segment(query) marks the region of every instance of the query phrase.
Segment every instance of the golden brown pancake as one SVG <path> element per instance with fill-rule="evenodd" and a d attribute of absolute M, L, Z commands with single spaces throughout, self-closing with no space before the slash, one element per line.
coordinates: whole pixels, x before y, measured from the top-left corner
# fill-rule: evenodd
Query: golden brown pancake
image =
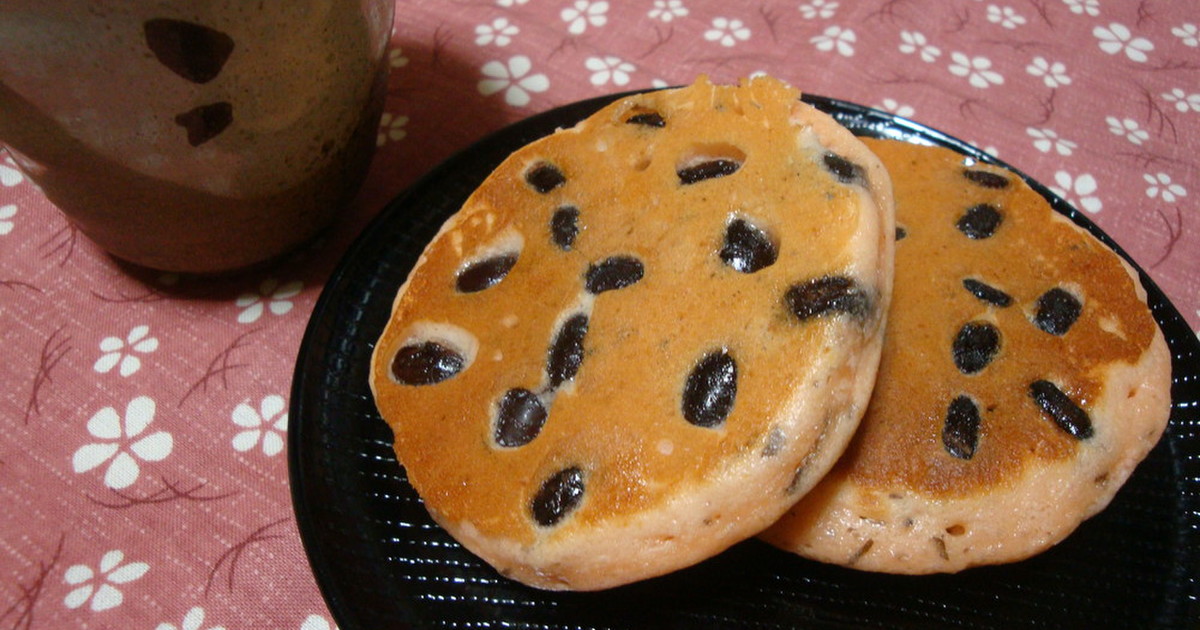
<path fill-rule="evenodd" d="M 865 146 L 828 116 L 799 101 L 795 89 L 762 76 L 735 86 L 717 86 L 702 78 L 694 86 L 621 98 L 581 123 L 519 149 L 494 171 L 428 246 L 396 298 L 390 321 L 374 349 L 371 384 L 381 414 L 394 431 L 397 456 L 434 519 L 463 544 L 507 576 L 544 589 L 601 589 L 668 572 L 711 556 L 771 524 L 826 471 L 848 441 L 866 404 L 877 366 L 891 284 L 893 212 L 888 174 Z"/>
<path fill-rule="evenodd" d="M 1047 201 L 1010 171 L 967 161 L 954 151 L 885 140 L 866 140 L 890 171 L 895 187 L 898 226 L 894 294 L 878 379 L 865 417 L 848 450 L 827 476 L 762 538 L 806 557 L 873 571 L 913 574 L 943 572 L 1027 558 L 1062 540 L 1085 519 L 1104 508 L 1163 433 L 1170 409 L 1170 360 L 1166 344 L 1145 302 L 1146 295 L 1131 267 L 1102 243 L 1051 209 Z"/>

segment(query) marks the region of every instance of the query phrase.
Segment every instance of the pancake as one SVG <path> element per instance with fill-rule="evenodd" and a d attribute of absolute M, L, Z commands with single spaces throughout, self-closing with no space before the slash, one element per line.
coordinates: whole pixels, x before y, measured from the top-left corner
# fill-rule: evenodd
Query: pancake
<path fill-rule="evenodd" d="M 462 544 L 508 577 L 544 589 L 595 590 L 644 579 L 699 562 L 769 526 L 833 464 L 860 420 L 875 376 L 891 288 L 894 219 L 889 175 L 866 147 L 832 118 L 799 101 L 798 91 L 767 76 L 732 85 L 714 85 L 703 77 L 692 86 L 621 98 L 589 118 L 516 151 L 487 178 L 429 244 L 396 297 L 391 317 L 374 350 L 370 383 L 379 411 L 394 432 L 396 455 L 433 518 Z"/>
<path fill-rule="evenodd" d="M 884 162 L 894 181 L 898 222 L 894 295 L 878 379 L 864 420 L 846 453 L 819 485 L 761 537 L 772 544 L 810 558 L 872 571 L 912 574 L 958 571 L 972 566 L 1016 561 L 1033 555 L 1063 540 L 1085 519 L 1103 509 L 1164 432 L 1170 409 L 1170 357 L 1165 341 L 1146 304 L 1146 295 L 1133 269 L 1106 246 L 1061 215 L 1016 175 L 998 167 L 972 163 L 953 151 L 889 140 L 865 141 Z"/>

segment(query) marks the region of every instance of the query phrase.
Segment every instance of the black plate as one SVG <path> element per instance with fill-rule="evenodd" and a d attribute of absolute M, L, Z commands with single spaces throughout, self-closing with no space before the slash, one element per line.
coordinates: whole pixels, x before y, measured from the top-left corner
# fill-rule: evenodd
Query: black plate
<path fill-rule="evenodd" d="M 1171 347 L 1174 373 L 1172 418 L 1166 434 L 1105 511 L 1086 522 L 1063 543 L 1029 561 L 944 575 L 915 577 L 870 574 L 803 560 L 752 539 L 692 568 L 651 580 L 599 593 L 545 593 L 502 578 L 433 523 L 393 456 L 390 431 L 377 414 L 367 383 L 370 353 L 388 318 L 395 292 L 438 227 L 511 151 L 560 127 L 570 126 L 622 95 L 612 95 L 555 109 L 505 128 L 443 164 L 389 205 L 352 246 L 329 281 L 311 317 L 295 371 L 290 411 L 289 462 L 294 506 L 300 533 L 318 584 L 342 630 L 412 627 L 578 629 L 602 628 L 958 627 L 1179 627 L 1196 625 L 1200 610 L 1200 345 L 1194 332 L 1158 288 L 1142 273 L 1152 310 Z M 971 146 L 916 123 L 842 101 L 806 95 L 805 100 L 830 113 L 856 133 L 947 146 L 980 160 L 1001 163 Z M 1115 248 L 1115 243 L 1084 217 L 1036 182 L 1029 182 L 1060 211 Z"/>

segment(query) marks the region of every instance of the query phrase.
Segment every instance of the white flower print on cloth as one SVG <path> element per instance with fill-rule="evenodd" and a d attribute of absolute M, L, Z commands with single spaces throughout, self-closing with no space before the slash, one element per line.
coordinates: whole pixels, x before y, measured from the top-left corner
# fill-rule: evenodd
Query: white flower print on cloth
<path fill-rule="evenodd" d="M 989 22 L 998 24 L 1007 29 L 1013 29 L 1026 23 L 1026 18 L 1020 15 L 1011 7 L 1006 6 L 1002 7 L 997 5 L 988 5 L 987 10 L 987 18 Z"/>
<path fill-rule="evenodd" d="M 689 13 L 688 9 L 683 5 L 682 0 L 654 0 L 653 5 L 648 13 L 648 17 L 667 23 L 671 22 L 676 18 L 686 17 Z"/>
<path fill-rule="evenodd" d="M 1071 84 L 1071 79 L 1066 73 L 1066 69 L 1064 64 L 1060 62 L 1051 62 L 1040 56 L 1034 58 L 1030 64 L 1026 67 L 1026 71 L 1031 75 L 1042 78 L 1046 87 L 1051 88 L 1055 88 Z"/>
<path fill-rule="evenodd" d="M 1095 195 L 1097 191 L 1097 181 L 1092 175 L 1087 173 L 1076 176 L 1072 176 L 1069 172 L 1060 170 L 1056 172 L 1054 177 L 1055 185 L 1049 186 L 1050 191 L 1062 198 L 1074 207 L 1093 214 L 1098 213 L 1103 207 L 1101 199 Z"/>
<path fill-rule="evenodd" d="M 1139 146 L 1145 141 L 1149 139 L 1149 132 L 1141 128 L 1137 121 L 1129 118 L 1120 119 L 1110 116 L 1105 118 L 1110 132 L 1116 135 L 1124 137 L 1133 144 Z"/>
<path fill-rule="evenodd" d="M 1099 0 L 1063 0 L 1073 14 L 1085 14 L 1094 17 L 1099 15 Z"/>
<path fill-rule="evenodd" d="M 267 310 L 276 315 L 283 315 L 291 311 L 294 306 L 292 299 L 301 292 L 303 285 L 300 281 L 293 281 L 281 285 L 277 279 L 270 278 L 263 281 L 260 285 L 257 293 L 245 293 L 236 298 L 235 305 L 242 309 L 237 318 L 238 323 L 247 324 L 257 321 Z"/>
<path fill-rule="evenodd" d="M 851 57 L 854 53 L 854 44 L 857 40 L 856 35 L 852 29 L 844 29 L 839 26 L 829 26 L 820 35 L 812 37 L 810 41 L 819 51 L 826 52 L 834 50 L 842 56 Z"/>
<path fill-rule="evenodd" d="M 1054 130 L 1046 128 L 1039 129 L 1031 127 L 1026 129 L 1026 132 L 1033 140 L 1034 147 L 1043 153 L 1047 153 L 1053 151 L 1062 156 L 1070 156 L 1078 145 L 1074 142 L 1059 137 Z"/>
<path fill-rule="evenodd" d="M 0 236 L 8 235 L 12 232 L 15 226 L 14 218 L 18 209 L 15 204 L 7 204 L 0 207 Z"/>
<path fill-rule="evenodd" d="M 827 19 L 833 17 L 839 5 L 837 1 L 823 0 L 811 0 L 808 2 L 800 5 L 798 9 L 804 19 Z"/>
<path fill-rule="evenodd" d="M 143 436 L 155 416 L 156 404 L 150 397 L 139 396 L 128 403 L 123 417 L 112 407 L 105 407 L 94 414 L 86 424 L 89 435 L 101 441 L 84 445 L 75 451 L 72 460 L 73 471 L 78 474 L 89 472 L 107 462 L 108 466 L 104 476 L 105 486 L 117 490 L 127 488 L 135 482 L 140 474 L 138 459 L 150 462 L 163 461 L 173 450 L 173 437 L 168 431 L 157 431 Z"/>
<path fill-rule="evenodd" d="M 712 20 L 710 28 L 704 32 L 704 39 L 711 42 L 716 42 L 725 47 L 732 47 L 739 41 L 747 41 L 751 35 L 750 29 L 739 19 L 722 17 L 717 17 Z"/>
<path fill-rule="evenodd" d="M 526 106 L 531 100 L 529 92 L 545 92 L 549 87 L 549 81 L 545 74 L 530 74 L 533 65 L 527 56 L 517 55 L 509 59 L 507 63 L 496 60 L 490 61 L 482 66 L 481 71 L 485 78 L 479 81 L 478 90 L 484 97 L 503 91 L 506 104 L 516 107 Z"/>
<path fill-rule="evenodd" d="M 1185 23 L 1171 29 L 1172 34 L 1179 38 L 1184 45 L 1191 47 L 1196 47 L 1200 46 L 1200 30 L 1195 23 Z"/>
<path fill-rule="evenodd" d="M 407 131 L 406 126 L 409 121 L 409 117 L 405 115 L 394 115 L 388 112 L 386 112 L 381 115 L 379 130 L 377 137 L 377 146 L 382 146 L 389 141 L 399 141 L 407 137 Z"/>
<path fill-rule="evenodd" d="M 517 5 L 522 5 L 527 4 L 529 0 L 496 0 L 496 4 L 501 7 L 510 8 Z"/>
<path fill-rule="evenodd" d="M 156 626 L 155 630 L 204 630 L 202 627 L 204 623 L 205 612 L 202 607 L 197 606 L 190 609 L 184 616 L 180 625 L 177 626 L 171 623 L 164 622 Z M 211 626 L 206 630 L 225 630 L 223 626 Z"/>
<path fill-rule="evenodd" d="M 1114 55 L 1123 51 L 1130 60 L 1141 63 L 1146 62 L 1148 58 L 1147 53 L 1154 49 L 1154 44 L 1147 39 L 1140 37 L 1134 38 L 1129 28 L 1119 23 L 1111 23 L 1107 27 L 1097 26 L 1093 29 L 1093 34 L 1099 41 L 1099 46 L 1102 51 Z"/>
<path fill-rule="evenodd" d="M 89 607 L 92 611 L 99 612 L 115 608 L 121 605 L 124 599 L 124 595 L 117 585 L 125 585 L 137 580 L 144 576 L 150 568 L 148 564 L 143 562 L 133 562 L 122 564 L 125 558 L 121 550 L 111 550 L 103 555 L 96 570 L 85 564 L 73 565 L 66 570 L 64 577 L 65 584 L 75 587 L 64 597 L 64 604 L 71 609 L 76 609 L 90 603 Z"/>
<path fill-rule="evenodd" d="M 137 372 L 141 366 L 141 360 L 135 355 L 152 353 L 158 349 L 159 343 L 157 338 L 149 336 L 149 325 L 139 325 L 130 330 L 125 339 L 113 336 L 106 337 L 100 341 L 99 347 L 103 355 L 94 363 L 93 370 L 99 373 L 108 373 L 116 367 L 120 376 L 127 377 Z"/>
<path fill-rule="evenodd" d="M 337 630 L 337 626 L 329 622 L 321 616 L 314 614 L 310 614 L 302 623 L 299 630 Z"/>
<path fill-rule="evenodd" d="M 575 0 L 572 6 L 563 9 L 560 14 L 561 19 L 568 24 L 568 33 L 575 35 L 581 35 L 589 26 L 600 27 L 607 23 L 606 14 L 609 8 L 609 3 L 603 0 L 592 2 L 588 0 Z"/>
<path fill-rule="evenodd" d="M 623 86 L 629 83 L 630 79 L 629 74 L 635 71 L 636 67 L 631 63 L 614 56 L 607 56 L 603 57 L 590 57 L 585 60 L 585 67 L 592 72 L 590 82 L 596 86 L 603 86 L 611 81 L 613 85 Z"/>
<path fill-rule="evenodd" d="M 18 185 L 24 181 L 24 175 L 17 167 L 11 156 L 6 156 L 4 163 L 0 163 L 0 185 L 7 187 L 13 187 Z"/>
<path fill-rule="evenodd" d="M 899 49 L 903 54 L 909 54 L 918 53 L 921 59 L 927 63 L 935 61 L 940 55 L 941 51 L 939 48 L 928 43 L 926 36 L 920 32 L 910 31 L 905 30 L 900 32 L 901 42 Z"/>
<path fill-rule="evenodd" d="M 257 410 L 246 402 L 237 405 L 232 414 L 232 421 L 244 430 L 237 433 L 232 440 L 233 448 L 240 452 L 250 451 L 261 442 L 262 452 L 268 456 L 275 456 L 283 450 L 284 442 L 282 434 L 287 432 L 288 416 L 285 410 L 286 403 L 283 397 L 278 395 L 268 395 L 261 402 Z"/>
<path fill-rule="evenodd" d="M 1163 202 L 1171 203 L 1175 203 L 1179 198 L 1187 195 L 1187 191 L 1182 185 L 1172 182 L 1172 178 L 1166 173 L 1161 172 L 1154 174 L 1147 173 L 1142 176 L 1149 186 L 1146 190 L 1146 196 L 1152 199 L 1161 198 Z"/>
<path fill-rule="evenodd" d="M 950 72 L 954 75 L 967 78 L 969 83 L 975 88 L 984 89 L 992 85 L 999 85 L 1004 83 L 1003 77 L 991 69 L 992 64 L 990 59 L 981 56 L 971 57 L 961 52 L 952 52 L 951 57 L 952 63 L 949 67 Z"/>
<path fill-rule="evenodd" d="M 889 98 L 885 98 L 877 108 L 893 113 L 898 116 L 906 118 L 912 118 L 915 113 L 914 108 L 908 105 L 900 104 L 896 100 Z"/>
<path fill-rule="evenodd" d="M 1200 112 L 1200 93 L 1187 94 L 1182 88 L 1174 88 L 1168 93 L 1163 93 L 1162 96 L 1167 102 L 1172 103 L 1175 109 L 1181 113 L 1185 113 L 1189 111 Z M 2 218 L 2 212 L 0 212 L 0 218 Z"/>
<path fill-rule="evenodd" d="M 493 45 L 500 47 L 507 46 L 520 31 L 518 27 L 505 18 L 501 17 L 495 19 L 489 24 L 481 24 L 476 26 L 475 30 L 476 36 L 475 43 L 480 46 Z"/>

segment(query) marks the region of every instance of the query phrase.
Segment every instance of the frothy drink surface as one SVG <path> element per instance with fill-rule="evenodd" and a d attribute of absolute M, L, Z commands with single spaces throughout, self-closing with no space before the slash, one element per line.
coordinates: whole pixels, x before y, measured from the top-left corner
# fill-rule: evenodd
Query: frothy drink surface
<path fill-rule="evenodd" d="M 384 86 L 383 54 L 391 26 L 391 2 L 368 0 L 295 0 L 267 3 L 201 1 L 111 3 L 4 0 L 0 16 L 0 137 L 46 194 L 92 238 L 115 255 L 148 266 L 179 271 L 218 271 L 240 267 L 278 254 L 313 235 L 358 188 L 373 146 Z"/>

